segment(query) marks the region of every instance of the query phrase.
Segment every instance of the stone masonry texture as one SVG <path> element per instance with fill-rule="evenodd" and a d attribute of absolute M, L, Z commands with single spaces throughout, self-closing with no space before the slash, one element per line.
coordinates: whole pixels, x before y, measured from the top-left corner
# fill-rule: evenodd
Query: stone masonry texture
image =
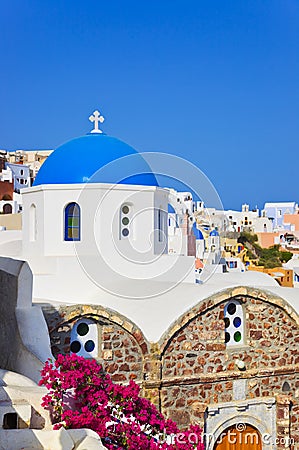
<path fill-rule="evenodd" d="M 251 288 L 240 288 L 225 291 L 202 302 L 177 320 L 157 343 L 149 343 L 138 328 L 126 318 L 106 309 L 93 305 L 52 308 L 43 308 L 50 332 L 53 354 L 69 353 L 70 333 L 73 323 L 80 318 L 87 317 L 99 323 L 100 343 L 100 355 L 99 360 L 114 381 L 126 383 L 132 378 L 142 386 L 143 394 L 156 404 L 165 415 L 175 420 L 183 429 L 190 423 L 199 423 L 204 426 L 205 411 L 209 405 L 234 401 L 233 384 L 235 380 L 245 380 L 245 399 L 271 397 L 276 399 L 277 409 L 276 429 L 278 438 L 289 436 L 295 443 L 299 443 L 299 319 L 295 312 L 280 298 Z M 224 307 L 230 299 L 238 300 L 243 306 L 245 325 L 245 343 L 237 347 L 227 347 L 224 340 L 225 327 L 224 322 Z M 236 364 L 237 359 L 245 362 L 245 370 L 239 370 Z M 286 448 L 297 448 L 292 445 Z"/>

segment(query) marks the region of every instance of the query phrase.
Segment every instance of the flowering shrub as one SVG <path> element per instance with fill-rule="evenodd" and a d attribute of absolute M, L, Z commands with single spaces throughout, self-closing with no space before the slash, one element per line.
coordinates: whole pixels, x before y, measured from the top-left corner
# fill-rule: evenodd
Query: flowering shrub
<path fill-rule="evenodd" d="M 181 450 L 204 449 L 201 436 L 201 428 L 197 425 L 191 425 L 189 429 L 181 432 L 173 421 L 164 417 L 149 400 L 139 396 L 140 388 L 133 380 L 126 386 L 113 383 L 110 377 L 95 360 L 91 360 L 75 355 L 67 356 L 59 355 L 54 364 L 50 359 L 46 362 L 41 374 L 42 378 L 39 384 L 45 386 L 50 392 L 43 397 L 42 406 L 51 411 L 55 429 L 64 428 L 89 428 L 97 432 L 102 439 L 103 443 L 109 450 L 116 449 L 142 450 L 175 449 Z"/>

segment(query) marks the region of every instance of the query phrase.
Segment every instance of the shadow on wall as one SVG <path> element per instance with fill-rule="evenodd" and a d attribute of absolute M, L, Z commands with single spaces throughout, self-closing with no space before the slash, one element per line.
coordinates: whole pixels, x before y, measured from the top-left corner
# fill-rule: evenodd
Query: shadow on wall
<path fill-rule="evenodd" d="M 49 337 L 46 324 L 41 309 L 37 306 L 32 306 L 32 273 L 27 263 L 23 261 L 0 257 L 0 368 L 16 372 L 24 375 L 30 378 L 36 382 L 40 379 L 40 372 L 44 363 L 51 356 Z"/>
<path fill-rule="evenodd" d="M 68 449 L 69 450 L 105 450 L 105 448 L 102 444 L 99 436 L 94 431 L 85 429 L 69 430 L 62 429 L 58 430 L 33 430 L 29 429 L 15 430 L 0 430 L 0 450 L 20 450 L 25 448 L 35 450 L 49 449 L 62 450 Z"/>

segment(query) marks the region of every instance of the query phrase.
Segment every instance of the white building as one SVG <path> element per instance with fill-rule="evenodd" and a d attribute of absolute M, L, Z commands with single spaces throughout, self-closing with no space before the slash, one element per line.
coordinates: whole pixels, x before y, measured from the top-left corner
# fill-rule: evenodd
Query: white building
<path fill-rule="evenodd" d="M 298 204 L 295 202 L 268 202 L 265 203 L 263 212 L 265 216 L 272 220 L 273 224 L 273 231 L 287 230 L 288 228 L 284 224 L 284 214 L 295 214 L 298 210 Z"/>
<path fill-rule="evenodd" d="M 234 231 L 239 232 L 249 230 L 253 230 L 254 228 L 256 219 L 259 217 L 259 212 L 257 209 L 253 211 L 249 210 L 249 204 L 243 204 L 241 211 L 228 210 L 224 211 L 226 217 L 228 222 L 228 227 L 227 231 Z"/>
<path fill-rule="evenodd" d="M 194 204 L 191 192 L 178 192 L 173 189 L 169 189 L 168 204 L 168 227 L 167 231 L 168 235 L 168 254 L 177 254 L 191 256 L 196 256 L 196 239 L 194 231 L 195 218 L 193 212 Z"/>
<path fill-rule="evenodd" d="M 253 221 L 253 231 L 256 233 L 269 233 L 273 232 L 273 221 L 267 217 L 262 217 L 256 217 Z"/>
<path fill-rule="evenodd" d="M 7 169 L 3 169 L 1 173 L 0 174 L 0 181 L 2 182 L 7 181 L 11 183 L 13 180 L 13 175 L 12 170 L 8 167 Z"/>
<path fill-rule="evenodd" d="M 295 288 L 299 288 L 299 256 L 298 254 L 294 254 L 292 258 L 287 263 L 283 264 L 283 266 L 284 268 L 293 270 L 293 280 L 294 286 Z"/>

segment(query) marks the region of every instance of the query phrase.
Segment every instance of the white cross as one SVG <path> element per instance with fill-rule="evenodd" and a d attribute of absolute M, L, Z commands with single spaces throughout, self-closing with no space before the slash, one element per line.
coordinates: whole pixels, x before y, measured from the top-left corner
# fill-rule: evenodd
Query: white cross
<path fill-rule="evenodd" d="M 104 118 L 97 109 L 96 111 L 93 112 L 93 113 L 89 118 L 90 121 L 94 123 L 94 129 L 90 131 L 92 132 L 90 133 L 102 133 L 102 130 L 99 129 L 99 123 L 103 123 L 105 119 Z"/>

